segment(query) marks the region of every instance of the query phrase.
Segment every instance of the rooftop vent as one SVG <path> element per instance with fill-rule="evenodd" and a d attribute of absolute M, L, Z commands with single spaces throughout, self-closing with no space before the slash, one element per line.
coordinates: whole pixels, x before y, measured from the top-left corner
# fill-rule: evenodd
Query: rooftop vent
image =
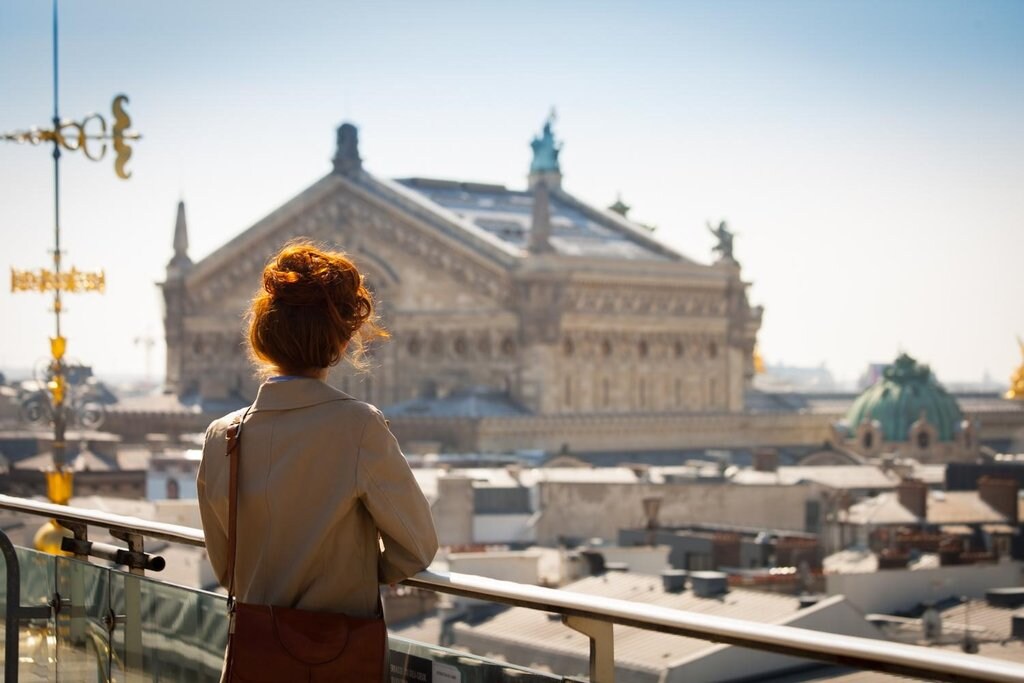
<path fill-rule="evenodd" d="M 1024 611 L 1019 611 L 1011 615 L 1011 637 L 1019 639 L 1024 639 Z"/>
<path fill-rule="evenodd" d="M 1011 608 L 1021 607 L 1024 603 L 1024 588 L 1020 587 L 1007 587 L 1005 588 L 996 588 L 987 590 L 985 595 L 987 603 L 992 607 Z"/>
<path fill-rule="evenodd" d="M 799 608 L 802 609 L 816 605 L 819 602 L 828 596 L 821 594 L 803 594 L 798 597 L 799 604 Z"/>
<path fill-rule="evenodd" d="M 688 573 L 684 570 L 674 569 L 669 569 L 661 572 L 663 588 L 666 593 L 681 593 L 685 590 Z"/>
<path fill-rule="evenodd" d="M 725 594 L 728 590 L 728 575 L 722 572 L 712 571 L 697 571 L 689 574 L 690 579 L 693 592 L 696 596 L 709 598 L 719 596 Z"/>

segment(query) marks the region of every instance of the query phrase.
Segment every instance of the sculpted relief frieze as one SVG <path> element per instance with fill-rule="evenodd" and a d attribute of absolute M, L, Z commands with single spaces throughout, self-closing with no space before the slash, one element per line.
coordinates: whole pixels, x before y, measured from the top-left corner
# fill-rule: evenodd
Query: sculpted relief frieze
<path fill-rule="evenodd" d="M 415 258 L 421 266 L 438 270 L 457 282 L 498 302 L 507 305 L 511 298 L 505 271 L 500 267 L 488 268 L 476 262 L 469 256 L 458 253 L 442 240 L 399 216 L 343 196 L 335 201 L 341 223 L 359 227 L 357 232 L 393 249 L 399 250 Z"/>
<path fill-rule="evenodd" d="M 561 339 L 560 354 L 565 361 L 576 360 L 591 363 L 605 361 L 632 361 L 657 365 L 668 363 L 690 364 L 712 362 L 719 358 L 725 339 L 719 335 L 687 333 L 678 334 L 666 333 L 656 334 L 634 333 L 627 329 L 609 329 L 605 331 L 586 329 L 565 331 Z"/>
<path fill-rule="evenodd" d="M 618 314 L 660 316 L 711 316 L 724 315 L 728 309 L 728 305 L 719 294 L 713 293 L 682 291 L 675 289 L 658 289 L 638 290 L 630 288 L 622 288 L 580 287 L 569 288 L 564 297 L 565 309 L 576 313 Z"/>

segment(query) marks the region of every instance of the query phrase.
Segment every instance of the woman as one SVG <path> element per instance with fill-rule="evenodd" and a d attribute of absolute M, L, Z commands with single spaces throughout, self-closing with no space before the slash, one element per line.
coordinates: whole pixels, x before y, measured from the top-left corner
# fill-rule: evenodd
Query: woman
<path fill-rule="evenodd" d="M 355 265 L 342 253 L 323 250 L 306 241 L 287 244 L 264 268 L 262 287 L 251 301 L 248 318 L 248 344 L 251 358 L 259 366 L 265 379 L 252 406 L 212 422 L 207 431 L 198 478 L 198 498 L 209 558 L 221 584 L 228 587 L 228 520 L 229 458 L 225 457 L 227 429 L 235 417 L 244 414 L 240 443 L 237 515 L 237 550 L 234 573 L 235 594 L 240 602 L 340 613 L 360 618 L 378 615 L 379 583 L 395 583 L 427 567 L 437 550 L 437 539 L 428 505 L 380 411 L 325 384 L 328 369 L 345 358 L 359 366 L 365 342 L 388 335 L 376 322 L 372 297 Z"/>

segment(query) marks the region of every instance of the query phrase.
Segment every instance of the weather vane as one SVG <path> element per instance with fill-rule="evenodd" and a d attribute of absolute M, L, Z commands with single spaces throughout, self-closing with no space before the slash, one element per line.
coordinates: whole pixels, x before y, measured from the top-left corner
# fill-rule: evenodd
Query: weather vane
<path fill-rule="evenodd" d="M 122 94 L 116 95 L 111 106 L 111 127 L 103 116 L 97 113 L 90 114 L 78 121 L 62 119 L 59 112 L 58 63 L 58 0 L 53 0 L 52 10 L 53 62 L 53 114 L 50 128 L 40 128 L 0 133 L 0 140 L 33 145 L 51 143 L 54 163 L 54 244 L 52 269 L 24 270 L 11 269 L 11 292 L 52 292 L 56 334 L 50 338 L 50 357 L 45 372 L 45 384 L 49 400 L 43 410 L 34 410 L 39 420 L 49 416 L 54 428 L 53 458 L 55 471 L 47 473 L 48 495 L 55 502 L 66 503 L 71 494 L 71 473 L 67 465 L 65 435 L 69 417 L 89 427 L 97 424 L 95 415 L 78 415 L 78 402 L 69 394 L 69 367 L 64 359 L 67 342 L 61 331 L 62 297 L 63 293 L 104 292 L 106 285 L 105 273 L 81 271 L 73 267 L 66 270 L 62 268 L 60 209 L 60 160 L 64 152 L 81 152 L 90 161 L 99 161 L 106 157 L 109 142 L 114 151 L 114 170 L 119 178 L 128 179 L 132 173 L 125 168 L 133 152 L 129 142 L 140 139 L 141 135 L 131 130 L 131 119 L 125 110 L 129 98 Z"/>

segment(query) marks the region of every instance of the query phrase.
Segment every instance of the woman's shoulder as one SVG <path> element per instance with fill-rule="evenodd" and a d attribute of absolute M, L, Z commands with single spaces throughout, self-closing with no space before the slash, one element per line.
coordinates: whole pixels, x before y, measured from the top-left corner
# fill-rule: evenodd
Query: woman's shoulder
<path fill-rule="evenodd" d="M 206 433 L 206 439 L 208 440 L 213 436 L 224 436 L 232 423 L 242 418 L 247 411 L 249 407 L 244 407 L 239 409 L 212 421 L 207 428 Z"/>
<path fill-rule="evenodd" d="M 332 404 L 332 409 L 338 411 L 338 413 L 350 416 L 364 423 L 377 422 L 388 423 L 382 411 L 373 404 L 345 395 L 349 400 L 337 401 Z"/>

